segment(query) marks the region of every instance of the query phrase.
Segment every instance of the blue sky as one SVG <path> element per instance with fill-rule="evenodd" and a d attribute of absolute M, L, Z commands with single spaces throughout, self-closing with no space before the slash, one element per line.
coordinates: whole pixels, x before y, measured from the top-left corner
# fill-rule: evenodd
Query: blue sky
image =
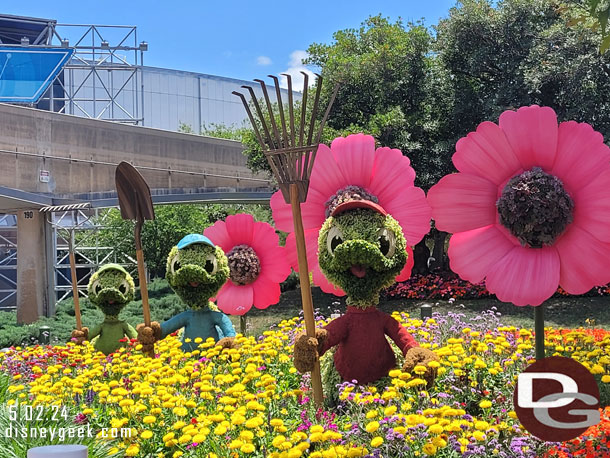
<path fill-rule="evenodd" d="M 270 73 L 277 74 L 287 71 L 298 72 L 299 60 L 309 45 L 314 42 L 331 43 L 333 32 L 341 29 L 358 27 L 368 16 L 380 13 L 394 20 L 401 16 L 404 21 L 425 18 L 426 24 L 434 24 L 454 6 L 455 0 L 352 1 L 312 0 L 307 2 L 224 0 L 176 0 L 172 1 L 116 0 L 62 0 L 57 2 L 31 0 L 20 2 L 4 2 L 1 13 L 55 19 L 62 23 L 133 25 L 138 27 L 138 39 L 149 42 L 149 51 L 145 53 L 144 64 L 148 65 L 250 80 Z"/>

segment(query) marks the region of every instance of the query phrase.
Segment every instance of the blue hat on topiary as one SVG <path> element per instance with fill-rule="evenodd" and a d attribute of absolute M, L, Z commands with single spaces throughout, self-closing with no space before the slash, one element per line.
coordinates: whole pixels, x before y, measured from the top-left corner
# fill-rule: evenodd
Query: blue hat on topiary
<path fill-rule="evenodd" d="M 201 234 L 188 234 L 179 241 L 177 245 L 177 249 L 183 249 L 193 244 L 197 244 L 199 243 L 208 245 L 212 247 L 216 247 L 211 241 L 211 240 L 205 236 Z"/>

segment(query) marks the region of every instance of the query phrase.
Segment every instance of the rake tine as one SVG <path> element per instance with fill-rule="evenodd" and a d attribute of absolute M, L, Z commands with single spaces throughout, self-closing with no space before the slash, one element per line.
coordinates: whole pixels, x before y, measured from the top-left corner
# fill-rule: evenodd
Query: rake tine
<path fill-rule="evenodd" d="M 319 146 L 324 127 L 335 99 L 338 92 L 339 86 L 339 82 L 335 86 L 326 110 L 322 120 L 321 121 L 316 137 L 315 144 Z M 313 166 L 317 153 L 317 147 L 312 154 L 311 161 L 309 167 L 307 171 L 307 177 L 311 176 Z"/>
<path fill-rule="evenodd" d="M 282 129 L 283 137 L 283 146 L 284 148 L 292 146 L 289 140 L 289 136 L 287 131 L 286 124 L 283 107 L 283 102 L 281 96 L 281 94 L 278 77 L 273 75 L 267 75 L 274 81 L 280 117 Z"/>
<path fill-rule="evenodd" d="M 317 85 L 316 92 L 314 100 L 314 105 L 312 110 L 311 121 L 309 128 L 308 141 L 307 145 L 311 145 L 316 117 L 318 108 L 319 101 L 322 85 L 322 77 L 316 73 L 317 79 Z"/>
<path fill-rule="evenodd" d="M 252 87 L 248 86 L 241 86 L 248 90 L 250 94 L 251 98 L 254 103 L 258 116 L 260 120 L 268 141 L 269 149 L 275 149 L 275 145 L 269 131 L 256 96 Z"/>
<path fill-rule="evenodd" d="M 314 99 L 314 104 L 312 110 L 307 142 L 308 146 L 312 145 L 312 140 L 315 123 L 318 107 L 322 84 L 322 77 L 316 73 L 317 79 L 317 83 L 316 93 Z M 304 157 L 303 171 L 302 169 L 300 175 L 303 178 L 302 171 L 306 174 L 304 178 L 308 178 L 310 171 L 310 166 L 309 168 L 310 160 L 310 155 L 315 153 L 307 151 Z M 313 165 L 313 158 L 310 163 Z"/>
<path fill-rule="evenodd" d="M 254 81 L 259 83 L 262 89 L 263 93 L 267 106 L 273 131 L 278 144 L 278 148 L 282 148 L 282 143 L 280 135 L 275 121 L 274 116 L 272 109 L 272 105 L 270 101 L 267 89 L 264 81 L 259 79 L 254 79 Z"/>
<path fill-rule="evenodd" d="M 302 101 L 303 101 L 302 106 L 301 118 L 299 138 L 299 146 L 303 146 L 303 140 L 304 130 L 306 111 L 307 100 L 308 80 L 308 76 L 306 72 L 301 72 L 304 76 L 304 83 Z"/>
<path fill-rule="evenodd" d="M 329 114 L 334 102 L 339 89 L 339 82 L 335 86 L 326 110 L 324 115 L 321 121 L 315 140 L 315 144 L 319 144 L 323 131 L 324 126 L 328 118 Z"/>
<path fill-rule="evenodd" d="M 294 113 L 293 108 L 293 100 L 292 83 L 292 79 L 290 74 L 281 74 L 287 78 L 288 90 L 289 111 L 290 121 L 291 145 L 292 147 L 296 146 L 295 139 Z"/>
<path fill-rule="evenodd" d="M 231 93 L 237 96 L 241 99 L 250 121 L 256 136 L 264 152 L 265 148 L 264 147 L 265 143 L 257 127 L 252 113 L 250 109 L 246 99 L 244 95 L 236 91 L 234 91 Z"/>
<path fill-rule="evenodd" d="M 294 118 L 293 100 L 292 79 L 290 74 L 281 74 L 287 78 L 288 90 L 289 118 L 290 116 L 290 132 L 291 146 L 293 149 L 296 145 L 296 140 Z M 299 154 L 293 153 L 288 153 L 289 159 L 292 169 L 296 170 L 296 162 Z"/>

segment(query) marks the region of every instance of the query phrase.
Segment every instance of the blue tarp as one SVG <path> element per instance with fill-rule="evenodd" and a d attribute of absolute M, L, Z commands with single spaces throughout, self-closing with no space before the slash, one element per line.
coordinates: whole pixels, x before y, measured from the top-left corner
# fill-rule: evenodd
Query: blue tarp
<path fill-rule="evenodd" d="M 73 55 L 74 49 L 69 48 L 6 46 L 0 46 L 0 102 L 25 103 L 36 103 L 42 96 L 53 81 Z"/>

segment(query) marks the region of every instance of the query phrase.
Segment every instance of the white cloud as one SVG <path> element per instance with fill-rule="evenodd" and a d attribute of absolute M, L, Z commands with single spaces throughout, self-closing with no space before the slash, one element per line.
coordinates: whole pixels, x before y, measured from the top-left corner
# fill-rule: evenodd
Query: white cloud
<path fill-rule="evenodd" d="M 302 60 L 308 57 L 307 51 L 301 50 L 295 50 L 290 55 L 290 59 L 288 65 L 289 67 L 281 73 L 287 74 L 291 75 L 293 90 L 302 91 L 304 77 L 300 72 L 305 72 L 309 77 L 309 86 L 315 85 L 315 76 L 313 72 L 303 65 Z M 285 76 L 281 76 L 280 81 L 280 86 L 283 88 L 287 88 L 287 79 Z"/>
<path fill-rule="evenodd" d="M 272 60 L 267 56 L 258 56 L 257 59 L 257 65 L 263 66 L 267 66 L 272 64 Z"/>

